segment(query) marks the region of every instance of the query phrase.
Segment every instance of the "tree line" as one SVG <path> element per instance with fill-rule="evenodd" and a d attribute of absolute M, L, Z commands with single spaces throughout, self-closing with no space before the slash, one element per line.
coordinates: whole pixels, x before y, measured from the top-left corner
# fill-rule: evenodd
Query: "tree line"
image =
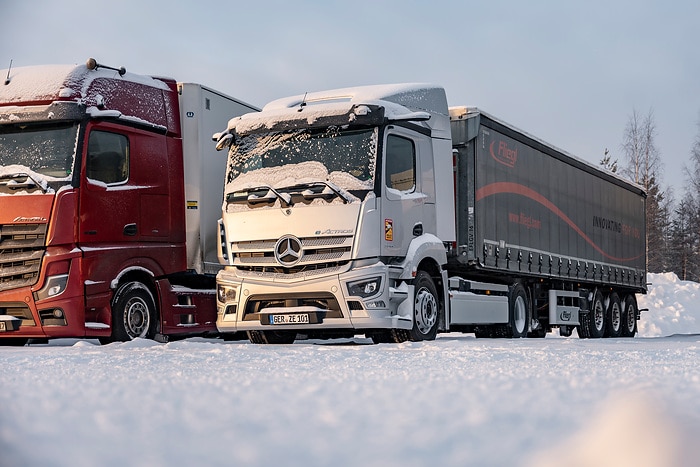
<path fill-rule="evenodd" d="M 683 168 L 686 178 L 680 197 L 676 201 L 672 187 L 662 187 L 661 182 L 663 166 L 661 154 L 655 142 L 657 131 L 652 109 L 645 115 L 640 115 L 637 111 L 633 111 L 626 125 L 621 146 L 623 161 L 620 165 L 617 159 L 613 159 L 607 148 L 600 163 L 603 167 L 624 177 L 640 185 L 646 190 L 647 264 L 648 271 L 653 273 L 674 272 L 680 279 L 700 282 L 700 120 L 698 124 L 698 132 L 690 148 L 690 158 Z"/>

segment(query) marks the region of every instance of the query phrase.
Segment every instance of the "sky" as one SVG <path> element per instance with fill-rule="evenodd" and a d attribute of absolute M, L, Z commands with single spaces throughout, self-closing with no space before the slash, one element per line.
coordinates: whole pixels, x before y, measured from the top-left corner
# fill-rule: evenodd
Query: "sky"
<path fill-rule="evenodd" d="M 13 61 L 13 66 L 84 62 L 91 56 L 107 66 L 125 66 L 128 71 L 200 83 L 259 107 L 280 97 L 348 86 L 424 81 L 445 86 L 449 104 L 475 106 L 582 159 L 598 164 L 606 150 L 623 165 L 622 143 L 625 127 L 634 111 L 644 116 L 652 112 L 657 131 L 656 140 L 663 166 L 662 184 L 681 198 L 685 184 L 684 172 L 694 140 L 700 136 L 700 35 L 697 31 L 700 3 L 695 0 L 664 1 L 626 0 L 571 2 L 532 0 L 527 2 L 434 0 L 428 1 L 398 0 L 310 1 L 306 0 L 228 1 L 199 0 L 195 2 L 72 0 L 2 0 L 0 19 L 0 70 Z"/>

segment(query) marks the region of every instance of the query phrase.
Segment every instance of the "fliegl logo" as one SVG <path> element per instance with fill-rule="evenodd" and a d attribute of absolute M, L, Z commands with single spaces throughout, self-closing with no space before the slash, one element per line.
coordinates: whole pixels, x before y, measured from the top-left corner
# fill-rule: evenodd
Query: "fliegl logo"
<path fill-rule="evenodd" d="M 509 147 L 507 142 L 500 140 L 502 141 L 493 141 L 490 145 L 490 155 L 498 162 L 511 168 L 515 166 L 518 156 L 518 149 Z"/>

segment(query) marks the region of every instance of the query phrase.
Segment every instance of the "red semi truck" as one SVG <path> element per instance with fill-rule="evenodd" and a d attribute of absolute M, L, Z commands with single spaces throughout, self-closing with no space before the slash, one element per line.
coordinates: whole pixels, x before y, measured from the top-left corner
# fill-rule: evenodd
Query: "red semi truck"
<path fill-rule="evenodd" d="M 226 159 L 217 154 L 210 136 L 231 116 L 259 110 L 250 105 L 200 85 L 129 73 L 123 68 L 106 67 L 91 59 L 85 65 L 21 67 L 1 71 L 0 94 L 0 344 L 23 345 L 29 339 L 48 339 L 62 337 L 97 338 L 104 342 L 216 332 L 215 275 L 220 268 L 217 257 L 218 231 Z"/>

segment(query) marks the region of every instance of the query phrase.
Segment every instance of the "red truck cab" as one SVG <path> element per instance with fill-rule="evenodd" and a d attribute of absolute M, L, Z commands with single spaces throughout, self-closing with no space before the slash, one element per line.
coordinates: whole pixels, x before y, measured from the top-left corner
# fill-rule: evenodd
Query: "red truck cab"
<path fill-rule="evenodd" d="M 99 65 L 92 60 L 87 65 L 26 67 L 0 72 L 8 78 L 0 88 L 0 318 L 0 343 L 23 344 L 28 338 L 87 337 L 107 341 L 183 334 L 217 332 L 214 276 L 188 263 L 186 208 L 200 209 L 199 199 L 186 199 L 182 115 L 198 116 L 199 110 L 182 108 L 182 86 L 170 79 L 141 76 Z M 205 226 L 215 237 L 216 224 Z M 203 138 L 214 149 L 210 133 Z M 236 100 L 247 111 L 253 108 Z M 207 185 L 195 181 L 198 189 Z"/>

